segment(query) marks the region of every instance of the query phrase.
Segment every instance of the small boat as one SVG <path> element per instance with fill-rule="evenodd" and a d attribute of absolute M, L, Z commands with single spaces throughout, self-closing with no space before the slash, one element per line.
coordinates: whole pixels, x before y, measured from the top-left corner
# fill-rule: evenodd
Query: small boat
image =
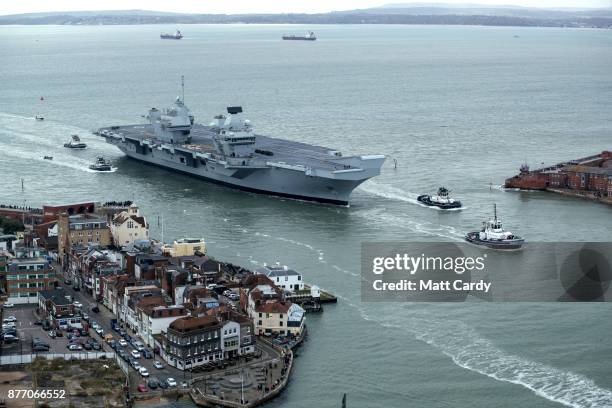
<path fill-rule="evenodd" d="M 97 171 L 111 171 L 112 169 L 110 161 L 105 160 L 103 157 L 97 157 L 95 162 L 91 165 L 90 164 L 89 169 Z"/>
<path fill-rule="evenodd" d="M 515 235 L 509 231 L 504 231 L 501 221 L 497 219 L 496 205 L 494 205 L 494 219 L 483 222 L 483 227 L 480 231 L 470 232 L 464 237 L 466 241 L 474 244 L 488 247 L 494 249 L 520 249 L 524 243 L 524 239 L 522 237 Z"/>
<path fill-rule="evenodd" d="M 428 206 L 434 206 L 443 209 L 447 209 L 462 208 L 462 202 L 457 200 L 452 199 L 449 195 L 450 191 L 444 187 L 440 187 L 438 190 L 437 195 L 432 196 L 428 195 L 421 195 L 417 197 L 418 201 Z"/>
<path fill-rule="evenodd" d="M 309 31 L 305 36 L 287 35 L 283 35 L 282 38 L 284 40 L 296 40 L 311 41 L 315 41 L 317 38 L 313 31 Z"/>
<path fill-rule="evenodd" d="M 48 160 L 53 160 L 53 156 L 44 156 L 43 159 Z"/>
<path fill-rule="evenodd" d="M 76 149 L 86 149 L 87 145 L 85 143 L 81 142 L 79 136 L 75 134 L 76 135 L 71 135 L 71 141 L 67 143 L 63 144 L 65 148 Z"/>
<path fill-rule="evenodd" d="M 175 30 L 177 31 L 173 34 L 165 33 L 160 34 L 160 38 L 163 39 L 170 39 L 179 40 L 183 38 L 183 37 L 182 33 L 178 30 Z"/>
<path fill-rule="evenodd" d="M 44 121 L 44 117 L 39 115 L 36 115 L 35 118 L 36 121 Z"/>

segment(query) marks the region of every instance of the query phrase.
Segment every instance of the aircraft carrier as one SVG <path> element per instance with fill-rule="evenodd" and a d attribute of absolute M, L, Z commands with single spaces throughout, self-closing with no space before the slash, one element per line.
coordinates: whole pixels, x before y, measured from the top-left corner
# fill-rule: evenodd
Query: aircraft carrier
<path fill-rule="evenodd" d="M 209 125 L 195 124 L 193 115 L 178 96 L 173 106 L 165 110 L 150 109 L 146 117 L 149 123 L 132 125 L 104 127 L 93 133 L 105 138 L 107 142 L 116 146 L 130 158 L 213 182 L 247 191 L 291 198 L 343 205 L 348 205 L 351 192 L 360 184 L 379 173 L 386 156 L 376 155 L 345 156 L 337 150 L 254 134 L 252 123 L 243 117 L 242 107 L 236 106 L 227 108 L 227 114 L 215 116 Z"/>

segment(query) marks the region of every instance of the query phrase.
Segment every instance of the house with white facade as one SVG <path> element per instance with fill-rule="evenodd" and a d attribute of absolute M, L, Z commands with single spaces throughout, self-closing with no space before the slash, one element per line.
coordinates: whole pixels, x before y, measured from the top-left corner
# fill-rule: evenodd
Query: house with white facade
<path fill-rule="evenodd" d="M 132 244 L 136 241 L 149 239 L 149 226 L 145 217 L 140 215 L 139 208 L 133 204 L 126 210 L 116 214 L 113 218 L 110 227 L 113 242 L 115 246 L 120 247 Z"/>
<path fill-rule="evenodd" d="M 278 287 L 288 292 L 292 292 L 299 291 L 304 289 L 304 283 L 302 275 L 298 272 L 285 266 L 281 266 L 278 262 L 276 265 L 270 266 L 264 264 L 264 266 L 256 270 L 256 273 L 265 275 Z"/>

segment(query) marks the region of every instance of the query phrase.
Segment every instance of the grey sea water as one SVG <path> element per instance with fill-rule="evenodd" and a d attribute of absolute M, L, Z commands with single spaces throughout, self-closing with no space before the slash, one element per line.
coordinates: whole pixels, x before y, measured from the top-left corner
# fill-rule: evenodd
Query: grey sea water
<path fill-rule="evenodd" d="M 309 338 L 299 355 L 289 388 L 270 407 L 335 407 L 347 392 L 349 407 L 612 407 L 611 304 L 373 304 L 360 301 L 360 244 L 364 241 L 416 240 L 460 240 L 464 232 L 479 226 L 496 204 L 506 227 L 534 242 L 612 240 L 612 207 L 536 192 L 503 191 L 497 187 L 525 161 L 535 166 L 581 157 L 612 148 L 612 30 L 411 26 L 313 26 L 198 25 L 180 27 L 186 37 L 180 41 L 159 41 L 159 32 L 175 30 L 174 26 L 0 27 L 0 202 L 33 205 L 90 200 L 135 199 L 150 220 L 154 236 L 161 237 L 157 219 L 163 214 L 166 240 L 183 236 L 203 236 L 212 255 L 249 267 L 277 261 L 302 271 L 306 279 L 338 295 L 341 301 L 320 315 L 308 315 Z M 180 93 L 180 75 L 186 78 L 185 100 L 198 120 L 205 123 L 229 105 L 241 105 L 259 133 L 328 146 L 350 153 L 382 153 L 390 156 L 380 176 L 355 190 L 350 209 L 242 193 L 130 161 L 88 132 L 100 126 L 140 122 L 150 106 L 165 107 Z M 467 205 L 463 211 L 443 212 L 418 206 L 415 195 L 432 191 L 444 184 Z M 112 159 L 118 170 L 105 175 L 88 171 L 87 166 L 97 154 Z M 315 42 L 282 42 L 280 35 L 313 29 L 320 38 Z M 86 151 L 70 152 L 60 146 L 75 132 L 90 146 Z M 32 120 L 35 114 L 45 115 L 44 123 Z"/>

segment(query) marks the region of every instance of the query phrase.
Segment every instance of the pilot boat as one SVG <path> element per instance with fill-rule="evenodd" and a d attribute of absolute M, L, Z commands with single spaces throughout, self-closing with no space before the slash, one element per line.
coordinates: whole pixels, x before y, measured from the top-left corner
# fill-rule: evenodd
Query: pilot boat
<path fill-rule="evenodd" d="M 71 136 L 71 141 L 67 143 L 63 144 L 65 148 L 76 149 L 84 149 L 88 146 L 85 143 L 81 142 L 79 136 L 75 134 Z"/>
<path fill-rule="evenodd" d="M 432 196 L 428 195 L 421 195 L 416 198 L 419 202 L 428 206 L 434 206 L 443 209 L 448 209 L 461 208 L 462 206 L 461 202 L 457 200 L 452 199 L 449 195 L 450 191 L 444 187 L 440 187 L 438 190 L 437 195 Z"/>
<path fill-rule="evenodd" d="M 46 160 L 53 160 L 53 156 L 44 156 L 43 159 Z"/>
<path fill-rule="evenodd" d="M 483 222 L 483 226 L 481 230 L 467 233 L 465 237 L 466 241 L 474 244 L 488 247 L 494 249 L 520 249 L 524 243 L 524 239 L 521 237 L 513 234 L 512 232 L 504 230 L 501 221 L 497 218 L 496 205 L 494 205 L 494 218 L 490 220 Z"/>
<path fill-rule="evenodd" d="M 36 115 L 35 118 L 36 121 L 44 121 L 44 117 L 39 115 Z"/>
<path fill-rule="evenodd" d="M 103 157 L 97 157 L 95 162 L 89 166 L 89 169 L 97 171 L 111 171 L 112 169 L 110 161 L 105 160 Z"/>

